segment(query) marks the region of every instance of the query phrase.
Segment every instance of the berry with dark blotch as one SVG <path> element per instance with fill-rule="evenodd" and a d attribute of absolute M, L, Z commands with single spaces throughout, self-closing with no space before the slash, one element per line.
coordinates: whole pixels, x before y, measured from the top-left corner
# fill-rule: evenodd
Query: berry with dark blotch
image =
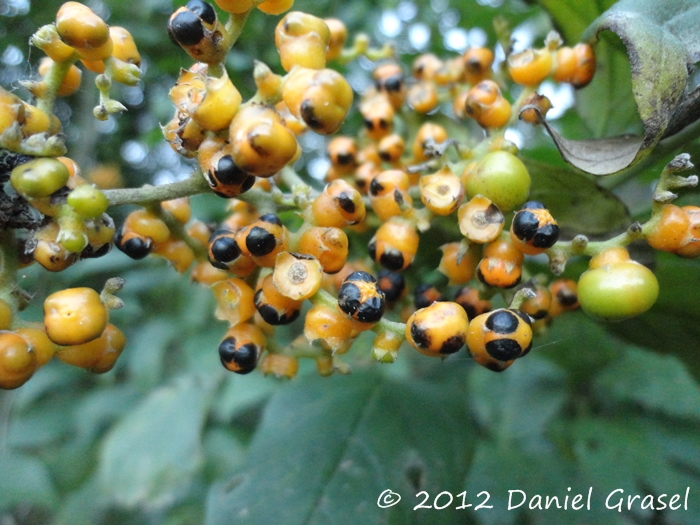
<path fill-rule="evenodd" d="M 234 237 L 235 233 L 227 229 L 220 229 L 213 232 L 209 238 L 208 247 L 208 258 L 211 264 L 219 269 L 228 270 L 231 264 L 235 262 L 242 254 Z"/>
<path fill-rule="evenodd" d="M 239 230 L 235 234 L 235 239 L 243 254 L 248 256 L 261 257 L 278 253 L 283 250 L 286 243 L 287 236 L 286 229 L 276 215 L 272 214 L 265 214 L 260 217 L 250 225 Z"/>
<path fill-rule="evenodd" d="M 515 215 L 511 224 L 510 235 L 514 245 L 524 253 L 530 255 L 536 255 L 545 251 L 553 246 L 558 239 L 560 230 L 556 222 L 543 204 L 537 201 L 527 201 Z"/>
<path fill-rule="evenodd" d="M 213 7 L 209 4 L 200 0 L 191 0 L 185 5 L 186 9 L 198 16 L 200 19 L 208 24 L 214 24 L 217 18 L 216 12 Z"/>
<path fill-rule="evenodd" d="M 388 270 L 399 271 L 406 269 L 412 262 L 415 257 L 418 248 L 419 238 L 414 226 L 406 222 L 398 220 L 390 220 L 380 226 L 368 245 L 369 256 Z"/>
<path fill-rule="evenodd" d="M 173 43 L 177 45 L 192 46 L 198 44 L 204 37 L 204 27 L 200 18 L 195 14 L 185 8 L 181 8 L 173 14 L 169 21 L 167 29 L 169 37 Z"/>
<path fill-rule="evenodd" d="M 384 313 L 385 305 L 385 298 L 383 293 L 379 288 L 376 279 L 371 275 L 366 272 L 358 271 L 349 275 L 343 282 L 338 293 L 338 305 L 341 311 L 355 320 L 361 323 L 375 323 L 379 321 Z"/>
<path fill-rule="evenodd" d="M 435 302 L 445 301 L 446 299 L 438 289 L 433 285 L 424 283 L 415 287 L 413 294 L 415 309 L 421 309 L 431 305 Z"/>
<path fill-rule="evenodd" d="M 249 373 L 255 369 L 261 354 L 264 350 L 266 345 L 265 337 L 258 327 L 252 324 L 246 323 L 242 323 L 229 329 L 219 346 L 219 354 L 220 360 L 223 366 L 230 371 L 240 374 L 245 374 Z"/>
<path fill-rule="evenodd" d="M 272 275 L 268 275 L 263 281 L 261 286 L 256 292 L 254 298 L 254 305 L 263 320 L 273 326 L 284 325 L 291 323 L 298 318 L 301 310 L 302 302 L 284 296 L 277 290 L 272 279 Z"/>
<path fill-rule="evenodd" d="M 554 281 L 550 284 L 548 288 L 551 295 L 551 304 L 548 312 L 550 317 L 555 317 L 567 311 L 571 311 L 577 309 L 579 305 L 578 301 L 577 284 L 574 280 L 561 278 Z"/>
<path fill-rule="evenodd" d="M 530 327 L 530 321 L 527 315 L 517 311 L 499 309 L 489 314 L 484 324 L 486 331 L 484 338 L 486 351 L 493 357 L 501 361 L 507 361 L 521 356 L 529 352 L 531 345 L 531 331 L 520 327 L 524 324 Z"/>
<path fill-rule="evenodd" d="M 543 319 L 548 316 L 552 301 L 552 295 L 548 288 L 541 285 L 536 285 L 534 289 L 534 296 L 527 299 L 521 304 L 520 309 L 523 312 L 529 315 L 532 319 L 537 320 Z"/>
<path fill-rule="evenodd" d="M 384 294 L 386 303 L 394 303 L 400 299 L 405 289 L 405 280 L 402 274 L 385 269 L 381 269 L 378 274 L 377 281 L 378 287 Z"/>
<path fill-rule="evenodd" d="M 445 356 L 459 351 L 464 345 L 466 341 L 469 321 L 463 307 L 453 302 L 436 302 L 431 305 L 413 313 L 406 323 L 406 338 L 409 344 L 425 355 L 432 356 Z"/>
<path fill-rule="evenodd" d="M 117 248 L 129 257 L 136 260 L 139 260 L 144 258 L 151 253 L 153 246 L 152 240 L 134 232 L 129 232 L 123 233 L 119 231 L 115 233 L 114 244 Z"/>
<path fill-rule="evenodd" d="M 464 309 L 470 321 L 474 320 L 478 316 L 487 312 L 491 311 L 491 305 L 490 301 L 480 299 L 479 292 L 476 288 L 465 286 L 455 292 L 454 302 L 461 305 Z"/>
<path fill-rule="evenodd" d="M 499 309 L 478 316 L 471 321 L 467 337 L 467 344 L 470 355 L 479 364 L 493 371 L 500 372 L 509 367 L 515 359 L 525 355 L 531 350 L 532 334 L 530 317 L 518 310 L 506 309 Z"/>

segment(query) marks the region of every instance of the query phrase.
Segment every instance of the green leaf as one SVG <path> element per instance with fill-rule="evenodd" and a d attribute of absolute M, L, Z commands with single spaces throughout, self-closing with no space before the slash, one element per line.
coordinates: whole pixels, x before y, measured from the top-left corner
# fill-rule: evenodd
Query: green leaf
<path fill-rule="evenodd" d="M 99 514 L 102 510 L 103 502 L 100 501 L 100 496 L 99 485 L 93 477 L 89 479 L 78 489 L 68 494 L 64 494 L 61 500 L 61 505 L 54 518 L 52 525 L 93 525 L 98 522 L 98 518 Z"/>
<path fill-rule="evenodd" d="M 137 329 L 132 331 L 133 335 L 129 340 L 128 354 L 126 355 L 125 364 L 135 384 L 145 391 L 158 384 L 163 373 L 164 363 L 169 344 L 177 334 L 173 333 L 174 326 L 170 320 L 163 318 L 155 318 L 140 325 Z"/>
<path fill-rule="evenodd" d="M 644 129 L 644 136 L 626 135 L 603 139 L 567 140 L 544 121 L 545 128 L 552 137 L 565 160 L 583 171 L 597 175 L 607 175 L 618 172 L 637 163 L 649 154 L 659 141 L 670 131 L 674 133 L 696 120 L 700 116 L 697 92 L 684 94 L 689 72 L 700 57 L 700 5 L 691 0 L 621 0 L 593 22 L 582 37 L 594 44 L 602 32 L 611 31 L 618 35 L 626 47 L 631 67 L 632 92 Z M 607 67 L 615 65 L 610 62 Z"/>
<path fill-rule="evenodd" d="M 698 268 L 697 261 L 679 258 L 674 255 L 658 253 L 655 274 L 659 282 L 660 292 L 656 304 L 645 314 L 622 322 L 608 324 L 609 331 L 636 344 L 665 354 L 672 353 L 680 357 L 696 378 L 700 377 L 700 362 L 698 358 L 698 341 L 700 341 L 700 313 L 697 307 L 697 289 L 689 283 L 698 283 Z"/>
<path fill-rule="evenodd" d="M 478 504 L 491 505 L 474 511 L 482 525 L 505 525 L 527 523 L 536 523 L 544 525 L 581 525 L 593 523 L 600 525 L 622 525 L 626 523 L 601 505 L 591 505 L 590 511 L 585 508 L 590 486 L 580 474 L 573 462 L 553 449 L 527 450 L 512 444 L 503 445 L 487 441 L 480 441 L 466 482 L 467 500 L 474 510 Z M 546 496 L 557 497 L 559 504 L 563 506 L 568 495 L 568 510 L 558 510 L 554 504 L 546 508 Z M 576 503 L 585 507 L 577 511 L 571 509 L 571 503 L 578 493 L 582 496 Z M 538 494 L 541 498 L 540 511 L 537 506 Z"/>
<path fill-rule="evenodd" d="M 134 386 L 129 384 L 91 390 L 85 393 L 78 403 L 74 423 L 77 440 L 84 444 L 91 444 L 107 426 L 132 408 L 138 398 L 139 392 Z"/>
<path fill-rule="evenodd" d="M 535 337 L 532 353 L 536 355 L 541 355 L 551 360 L 567 372 L 572 381 L 577 384 L 587 384 L 602 369 L 619 358 L 624 348 L 624 343 L 611 336 L 604 326 L 588 317 L 579 310 L 574 312 L 570 312 L 555 318 L 544 334 Z"/>
<path fill-rule="evenodd" d="M 700 419 L 700 388 L 680 361 L 672 356 L 663 356 L 642 350 L 628 349 L 620 360 L 603 371 L 597 378 L 594 384 L 594 391 L 602 402 L 630 402 L 649 410 L 676 417 Z"/>
<path fill-rule="evenodd" d="M 105 438 L 98 465 L 99 480 L 103 491 L 119 504 L 129 507 L 140 505 L 158 507 L 172 503 L 189 484 L 203 462 L 200 435 L 210 401 L 209 392 L 212 386 L 193 376 L 185 376 L 171 384 L 152 391 L 139 406 L 116 424 Z"/>
<path fill-rule="evenodd" d="M 481 367 L 473 367 L 469 376 L 469 397 L 479 422 L 489 433 L 499 440 L 514 440 L 536 436 L 544 431 L 546 425 L 558 412 L 566 400 L 565 375 L 553 364 L 537 357 L 529 357 L 519 361 L 502 374 L 495 374 Z"/>
<path fill-rule="evenodd" d="M 375 374 L 359 373 L 351 376 L 322 379 L 306 378 L 304 384 L 293 384 L 281 389 L 268 404 L 261 424 L 251 444 L 245 467 L 238 475 L 213 487 L 208 497 L 206 525 L 284 523 L 288 525 L 327 524 L 386 523 L 407 525 L 415 523 L 454 524 L 463 514 L 453 509 L 427 513 L 413 512 L 417 492 L 424 489 L 435 495 L 444 490 L 451 490 L 455 495 L 464 478 L 474 446 L 475 438 L 459 383 L 430 384 L 414 380 L 409 383 L 383 378 Z M 402 495 L 402 500 L 394 507 L 383 509 L 376 506 L 380 494 L 387 488 Z"/>
<path fill-rule="evenodd" d="M 538 4 L 545 8 L 552 18 L 558 31 L 560 31 L 566 42 L 571 43 L 578 42 L 589 24 L 601 13 L 615 3 L 615 0 L 538 0 Z"/>
<path fill-rule="evenodd" d="M 531 199 L 543 202 L 548 208 L 564 232 L 572 236 L 577 234 L 600 235 L 629 226 L 631 220 L 623 203 L 611 192 L 598 186 L 595 181 L 567 167 L 560 167 L 527 158 L 523 160 L 532 178 Z"/>
<path fill-rule="evenodd" d="M 0 495 L 0 509 L 5 509 L 21 503 L 29 503 L 50 506 L 56 504 L 57 498 L 48 470 L 41 461 L 32 457 L 11 452 L 5 451 L 0 454 Z"/>
<path fill-rule="evenodd" d="M 668 439 L 673 439 L 672 434 L 697 435 L 698 426 L 676 427 L 673 433 L 666 431 L 664 422 L 637 417 L 634 413 L 617 412 L 617 419 L 596 418 L 580 419 L 567 424 L 566 431 L 570 437 L 579 472 L 594 488 L 593 505 L 604 508 L 606 497 L 614 490 L 622 489 L 625 493 L 613 495 L 611 501 L 615 503 L 624 497 L 622 515 L 629 518 L 633 512 L 627 511 L 627 497 L 636 494 L 667 494 L 667 504 L 671 494 L 679 493 L 683 499 L 686 487 L 696 487 L 698 482 L 697 470 L 693 471 L 676 461 L 670 448 L 661 444 Z M 670 521 L 686 524 L 697 523 L 700 515 L 697 505 L 692 505 L 692 489 L 689 511 L 667 511 Z M 682 443 L 697 455 L 698 447 L 697 437 L 693 441 L 675 439 L 675 444 Z M 639 498 L 635 507 L 639 514 Z"/>

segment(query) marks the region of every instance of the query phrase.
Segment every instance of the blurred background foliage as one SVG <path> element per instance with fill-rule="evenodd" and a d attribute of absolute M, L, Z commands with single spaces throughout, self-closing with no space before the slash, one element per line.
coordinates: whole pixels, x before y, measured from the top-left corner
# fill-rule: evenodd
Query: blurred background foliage
<path fill-rule="evenodd" d="M 36 296 L 25 317 L 39 320 L 44 296 L 70 285 L 99 288 L 109 276 L 125 277 L 124 309 L 112 312 L 112 321 L 126 332 L 129 344 L 113 372 L 97 377 L 54 360 L 18 391 L 0 392 L 0 524 L 19 524 L 347 524 L 366 523 L 407 524 L 696 524 L 700 522 L 700 430 L 698 262 L 648 254 L 641 248 L 637 256 L 655 267 L 662 291 L 656 307 L 638 318 L 613 324 L 598 324 L 579 312 L 558 318 L 527 359 L 499 375 L 474 365 L 462 352 L 441 362 L 404 348 L 397 364 L 380 366 L 369 359 L 370 338 L 360 338 L 350 353 L 354 374 L 323 379 L 304 361 L 298 378 L 291 382 L 225 373 L 215 351 L 227 326 L 214 320 L 211 294 L 153 258 L 135 263 L 116 250 L 103 259 L 85 261 L 57 275 L 34 266 L 23 271 L 23 286 Z M 116 93 L 130 111 L 103 124 L 90 117 L 98 96 L 86 71 L 80 92 L 56 106 L 68 135 L 69 154 L 86 170 L 116 166 L 128 187 L 183 179 L 192 167 L 176 156 L 162 138 L 160 127 L 174 112 L 167 95 L 181 67 L 189 67 L 190 59 L 169 42 L 164 29 L 169 15 L 184 1 L 96 1 L 86 3 L 111 24 L 127 27 L 140 47 L 145 71 L 142 84 Z M 393 40 L 406 65 L 422 51 L 448 57 L 471 45 L 495 45 L 494 16 L 507 21 L 520 48 L 537 43 L 555 26 L 571 45 L 612 0 L 496 0 L 366 1 L 296 0 L 295 9 L 343 19 L 351 35 L 365 30 L 376 44 Z M 553 215 L 571 229 L 584 226 L 591 235 L 608 235 L 647 214 L 652 181 L 674 152 L 630 174 L 594 181 L 568 169 L 543 131 L 518 125 L 508 137 L 520 144 L 533 172 L 534 189 L 560 210 Z M 570 90 L 548 86 L 558 106 L 556 127 L 569 138 L 602 137 L 641 129 L 630 92 L 629 63 L 618 39 L 609 36 L 598 45 L 599 73 L 591 86 L 574 95 Z M 34 75 L 41 53 L 26 44 L 34 29 L 53 20 L 60 0 L 0 0 L 0 83 L 21 92 L 16 80 Z M 279 72 L 279 59 L 270 39 L 278 18 L 254 12 L 228 60 L 229 74 L 246 98 L 253 93 L 252 59 L 263 60 Z M 690 508 L 686 511 L 606 511 L 603 498 L 618 487 L 628 494 L 681 494 L 690 486 Z M 506 511 L 508 490 L 563 496 L 594 490 L 591 511 Z M 422 489 L 430 494 L 467 492 L 467 502 L 477 504 L 480 491 L 489 491 L 493 510 L 412 510 Z M 311 133 L 302 143 L 305 153 L 298 169 L 311 177 L 323 172 L 325 139 Z M 421 245 L 424 266 L 414 268 L 409 278 L 437 279 L 434 253 L 444 234 Z M 223 201 L 210 195 L 192 198 L 194 214 L 207 222 L 223 218 Z M 371 63 L 363 59 L 342 69 L 358 93 L 368 85 Z M 385 488 L 402 494 L 401 503 L 389 509 L 378 509 L 376 499 Z M 360 117 L 354 112 L 342 132 L 356 133 Z M 680 202 L 698 204 L 698 191 L 686 192 Z M 566 269 L 574 277 L 586 267 L 583 260 Z M 683 150 L 698 154 L 698 140 L 686 144 Z M 449 124 L 456 135 L 464 134 L 464 125 Z M 127 211 L 112 210 L 117 221 Z"/>

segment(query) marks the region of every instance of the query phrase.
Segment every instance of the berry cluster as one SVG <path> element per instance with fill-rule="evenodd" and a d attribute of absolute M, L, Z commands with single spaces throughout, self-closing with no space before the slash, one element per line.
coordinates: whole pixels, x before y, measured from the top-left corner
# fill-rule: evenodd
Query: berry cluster
<path fill-rule="evenodd" d="M 0 246 L 6 275 L 33 260 L 51 272 L 60 271 L 81 259 L 106 255 L 112 244 L 134 260 L 153 255 L 166 259 L 176 271 L 209 288 L 216 302 L 215 316 L 229 325 L 219 345 L 219 361 L 230 371 L 244 375 L 259 367 L 265 374 L 294 377 L 300 356 L 314 359 L 321 375 L 350 371 L 340 358 L 362 332 L 373 331 L 372 357 L 383 363 L 394 362 L 404 341 L 426 356 L 447 357 L 465 347 L 476 363 L 500 373 L 533 349 L 533 337 L 559 315 L 578 308 L 600 319 L 623 319 L 648 311 L 658 296 L 658 283 L 650 269 L 630 259 L 626 245 L 644 238 L 652 248 L 691 258 L 700 255 L 700 207 L 674 205 L 672 190 L 697 184 L 697 177 L 677 175 L 692 166 L 686 156 L 677 157 L 661 175 L 649 221 L 607 241 L 590 242 L 582 234 L 566 241 L 546 203 L 529 199 L 532 180 L 516 146 L 504 138 L 505 130 L 519 119 L 537 126 L 553 105 L 536 90 L 547 78 L 581 88 L 591 82 L 597 66 L 591 45 L 564 46 L 556 32 L 547 36 L 543 47 L 510 54 L 498 65 L 491 49 L 477 46 L 449 59 L 426 53 L 415 59 L 408 75 L 389 47 L 374 50 L 362 34 L 348 47 L 344 23 L 292 10 L 293 0 L 215 0 L 220 11 L 202 0 L 191 0 L 171 15 L 166 28 L 170 39 L 196 62 L 182 71 L 169 93 L 175 116 L 161 128 L 173 151 L 197 165 L 190 180 L 157 187 L 102 191 L 81 176 L 80 167 L 68 157 L 52 107 L 56 96 L 68 96 L 79 87 L 82 74 L 76 63 L 96 73 L 100 101 L 94 112 L 100 120 L 125 108 L 108 96 L 112 81 L 132 85 L 139 80 L 140 55 L 127 29 L 109 26 L 85 5 L 69 1 L 60 8 L 55 23 L 40 28 L 30 41 L 48 55 L 39 66 L 40 80 L 22 83 L 36 101 L 35 106 L 4 90 L 0 91 L 0 146 L 10 158 L 2 165 L 14 193 L 6 197 L 34 217 L 9 226 Z M 109 280 L 102 295 L 87 287 L 58 291 L 47 298 L 42 326 L 18 318 L 24 303 L 14 287 L 0 291 L 0 388 L 17 388 L 54 355 L 65 362 L 99 373 L 110 369 L 126 344 L 123 334 L 108 322 L 108 310 L 122 305 L 113 295 L 122 282 Z M 358 97 L 362 128 L 355 134 L 337 135 L 326 142 L 329 164 L 322 189 L 300 176 L 293 167 L 302 154 L 299 137 L 305 133 L 336 135 L 351 110 L 356 95 L 345 77 L 327 64 L 351 61 L 361 55 L 375 61 L 372 86 Z M 254 10 L 281 17 L 273 33 L 282 72 L 257 61 L 252 75 L 258 91 L 246 101 L 226 71 L 225 59 Z M 218 224 L 208 224 L 193 216 L 188 197 L 210 191 L 226 200 L 226 218 Z M 440 246 L 439 276 L 424 265 L 426 234 L 449 240 Z M 577 281 L 558 277 L 571 256 L 591 256 L 589 268 Z M 139 204 L 117 227 L 106 210 L 121 204 Z M 450 137 L 444 119 L 476 132 L 474 138 Z M 548 258 L 553 276 L 532 273 L 529 261 Z M 290 344 L 281 345 L 274 331 L 287 324 L 296 335 Z"/>

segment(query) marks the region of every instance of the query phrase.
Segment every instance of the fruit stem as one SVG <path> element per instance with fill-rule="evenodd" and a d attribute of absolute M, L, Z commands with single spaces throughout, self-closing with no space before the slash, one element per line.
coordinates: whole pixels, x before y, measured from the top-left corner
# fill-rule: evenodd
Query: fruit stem
<path fill-rule="evenodd" d="M 53 62 L 44 78 L 46 89 L 43 96 L 37 99 L 37 107 L 48 114 L 52 113 L 54 103 L 56 99 L 58 91 L 65 77 L 73 64 L 74 64 L 78 57 L 77 53 L 74 53 L 72 57 L 62 62 Z"/>
<path fill-rule="evenodd" d="M 140 188 L 135 188 L 104 190 L 104 194 L 108 199 L 111 206 L 119 206 L 129 204 L 134 204 L 142 206 L 147 206 L 151 204 L 183 197 L 191 196 L 209 191 L 210 189 L 199 168 L 197 168 L 190 177 L 185 180 L 157 186 L 153 186 L 147 185 Z"/>

